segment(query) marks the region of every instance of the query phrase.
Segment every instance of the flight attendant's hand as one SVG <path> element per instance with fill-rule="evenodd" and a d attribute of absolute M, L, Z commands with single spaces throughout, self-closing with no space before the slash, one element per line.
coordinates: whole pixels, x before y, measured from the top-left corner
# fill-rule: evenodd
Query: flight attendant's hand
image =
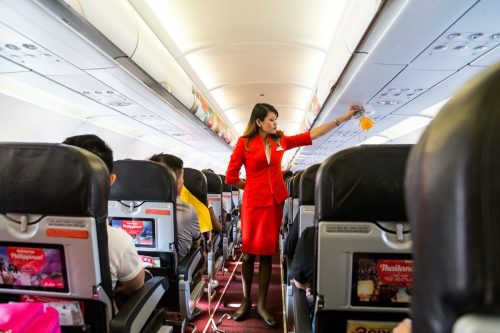
<path fill-rule="evenodd" d="M 336 119 L 338 119 L 340 123 L 344 122 L 348 120 L 353 116 L 359 112 L 363 111 L 363 107 L 359 105 L 353 105 L 349 107 L 348 111 Z"/>
<path fill-rule="evenodd" d="M 236 187 L 242 190 L 244 190 L 244 188 L 246 184 L 246 180 L 242 179 L 241 179 L 238 181 L 239 182 L 235 184 Z"/>

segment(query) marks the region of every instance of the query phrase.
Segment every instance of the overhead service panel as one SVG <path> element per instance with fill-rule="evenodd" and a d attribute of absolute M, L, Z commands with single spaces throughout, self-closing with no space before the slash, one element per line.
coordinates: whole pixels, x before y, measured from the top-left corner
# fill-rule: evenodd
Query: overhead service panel
<path fill-rule="evenodd" d="M 93 0 L 78 1 L 74 0 L 64 0 L 78 12 L 77 2 L 82 10 L 81 15 L 112 42 L 123 52 L 130 57 L 133 53 L 137 45 L 139 36 L 137 19 L 138 17 L 134 9 L 128 2 L 120 0 L 105 0 L 107 1 Z"/>
<path fill-rule="evenodd" d="M 130 58 L 164 87 L 169 92 L 179 100 L 187 109 L 191 109 L 194 103 L 193 84 L 189 78 L 163 44 L 142 19 L 136 13 L 139 30 L 139 36 L 137 48 Z"/>

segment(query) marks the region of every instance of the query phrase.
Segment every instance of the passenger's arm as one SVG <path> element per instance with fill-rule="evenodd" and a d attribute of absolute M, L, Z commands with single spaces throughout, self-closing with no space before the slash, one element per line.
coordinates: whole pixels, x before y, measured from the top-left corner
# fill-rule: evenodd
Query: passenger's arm
<path fill-rule="evenodd" d="M 138 254 L 132 238 L 124 232 L 121 232 L 122 237 L 115 240 L 114 242 L 109 244 L 110 247 L 120 253 L 116 268 L 117 280 L 118 280 L 114 292 L 123 295 L 130 295 L 134 292 L 142 287 L 144 283 L 145 274 L 140 256 Z"/>
<path fill-rule="evenodd" d="M 221 231 L 222 229 L 222 225 L 218 218 L 217 218 L 213 209 L 213 207 L 209 206 L 209 210 L 213 231 Z"/>
<path fill-rule="evenodd" d="M 348 120 L 355 114 L 361 111 L 363 107 L 354 105 L 356 106 L 350 106 L 347 112 L 335 119 L 327 123 L 317 127 L 310 130 L 311 139 L 313 140 L 322 136 L 341 124 L 342 123 Z"/>
<path fill-rule="evenodd" d="M 139 289 L 144 285 L 145 273 L 143 267 L 135 277 L 128 281 L 119 281 L 115 289 L 115 292 L 121 295 L 129 296 Z"/>
<path fill-rule="evenodd" d="M 297 288 L 307 290 L 309 288 L 311 288 L 311 286 L 308 282 L 302 283 L 299 282 L 292 278 L 291 282 L 293 282 Z"/>
<path fill-rule="evenodd" d="M 191 206 L 190 205 L 191 211 L 191 225 L 192 243 L 192 247 L 198 248 L 200 245 L 200 240 L 202 236 L 201 233 L 200 229 L 198 216 L 196 210 Z"/>

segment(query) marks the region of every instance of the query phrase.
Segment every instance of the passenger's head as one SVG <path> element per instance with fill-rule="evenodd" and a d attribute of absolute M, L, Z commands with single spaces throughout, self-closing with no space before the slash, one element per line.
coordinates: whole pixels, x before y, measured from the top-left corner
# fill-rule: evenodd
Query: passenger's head
<path fill-rule="evenodd" d="M 283 177 L 285 181 L 289 178 L 293 176 L 293 172 L 291 170 L 287 170 L 283 172 Z"/>
<path fill-rule="evenodd" d="M 113 169 L 113 151 L 102 139 L 95 135 L 91 134 L 86 135 L 79 135 L 66 138 L 62 143 L 65 144 L 78 147 L 89 151 L 96 155 L 104 162 L 107 167 L 110 174 L 110 185 L 116 180 L 116 175 L 112 173 Z"/>
<path fill-rule="evenodd" d="M 249 121 L 245 130 L 242 136 L 248 138 L 252 137 L 262 131 L 268 134 L 281 136 L 280 133 L 277 133 L 277 119 L 279 114 L 275 107 L 269 104 L 265 103 L 257 103 L 254 107 L 251 114 Z"/>
<path fill-rule="evenodd" d="M 177 182 L 177 193 L 181 193 L 180 192 L 184 184 L 184 180 L 183 175 L 184 175 L 183 164 L 182 160 L 176 156 L 169 154 L 160 153 L 160 154 L 153 155 L 149 160 L 160 163 L 168 167 L 175 173 Z"/>

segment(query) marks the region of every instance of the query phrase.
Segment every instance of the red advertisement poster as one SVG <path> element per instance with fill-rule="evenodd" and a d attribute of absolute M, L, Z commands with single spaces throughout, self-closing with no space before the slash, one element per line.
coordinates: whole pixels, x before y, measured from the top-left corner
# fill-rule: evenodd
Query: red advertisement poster
<path fill-rule="evenodd" d="M 134 238 L 141 234 L 144 229 L 144 225 L 142 221 L 130 220 L 123 220 L 122 223 L 121 228 Z"/>
<path fill-rule="evenodd" d="M 62 290 L 66 289 L 66 283 L 63 249 L 62 245 L 54 245 L 45 247 L 27 246 L 8 246 L 0 245 L 0 285 L 10 288 L 52 290 Z"/>
<path fill-rule="evenodd" d="M 354 305 L 366 306 L 407 307 L 411 299 L 413 268 L 413 263 L 409 254 L 375 253 L 353 253 L 353 259 L 352 286 L 351 303 Z"/>

